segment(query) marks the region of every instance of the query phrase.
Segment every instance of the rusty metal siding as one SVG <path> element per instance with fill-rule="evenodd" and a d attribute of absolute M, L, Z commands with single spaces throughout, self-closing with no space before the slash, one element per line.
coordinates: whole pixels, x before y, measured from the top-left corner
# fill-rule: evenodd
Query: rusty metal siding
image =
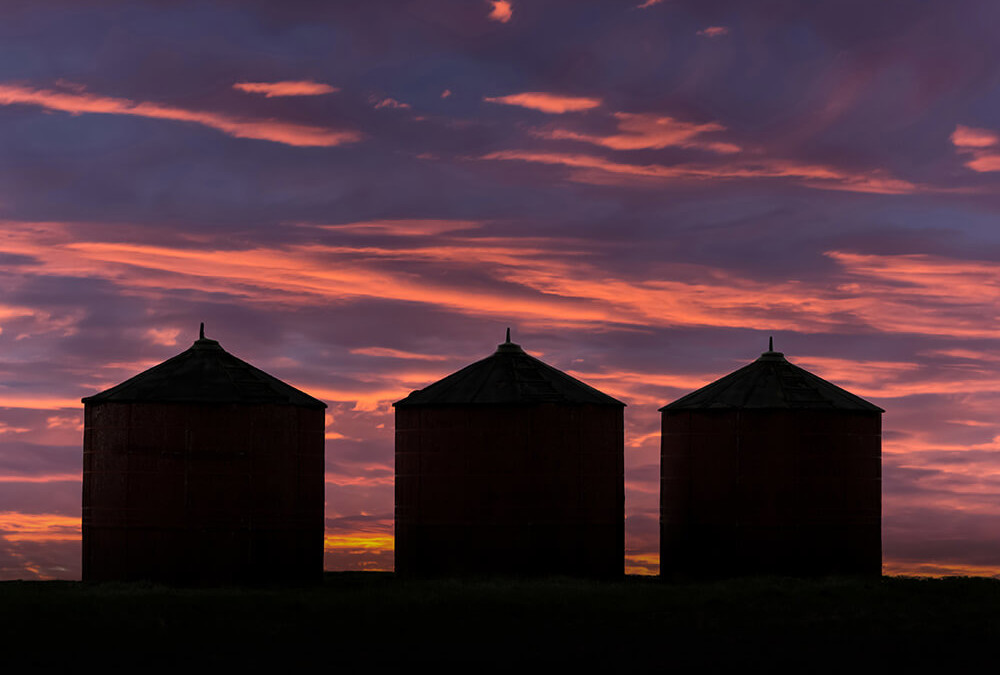
<path fill-rule="evenodd" d="M 881 412 L 860 410 L 695 410 L 666 408 L 662 412 L 661 465 L 661 573 L 720 576 L 762 573 L 808 575 L 837 574 L 881 575 Z"/>
<path fill-rule="evenodd" d="M 319 581 L 323 563 L 324 445 L 324 414 L 322 408 L 304 408 L 292 405 L 231 403 L 91 402 L 85 404 L 83 498 L 83 579 L 90 581 L 143 579 L 168 582 L 225 584 L 264 581 Z"/>
<path fill-rule="evenodd" d="M 403 574 L 511 574 L 534 575 L 559 574 L 606 577 L 622 575 L 624 558 L 623 410 L 621 406 L 539 403 L 526 405 L 422 406 L 396 407 L 396 571 Z"/>

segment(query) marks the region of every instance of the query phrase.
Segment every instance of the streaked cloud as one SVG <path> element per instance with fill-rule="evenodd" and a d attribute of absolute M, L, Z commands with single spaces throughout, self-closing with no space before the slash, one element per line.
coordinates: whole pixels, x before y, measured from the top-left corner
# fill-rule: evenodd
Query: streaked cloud
<path fill-rule="evenodd" d="M 340 90 L 330 85 L 307 80 L 300 81 L 256 82 L 239 82 L 234 84 L 233 88 L 249 93 L 262 94 L 267 98 L 297 96 L 311 96 L 334 93 Z"/>
<path fill-rule="evenodd" d="M 136 102 L 128 99 L 107 97 L 77 92 L 68 92 L 0 84 L 0 105 L 31 105 L 75 115 L 90 114 L 124 115 L 197 124 L 212 128 L 234 137 L 269 141 L 294 146 L 328 147 L 359 141 L 363 136 L 358 132 L 273 120 L 241 118 L 221 113 L 193 110 L 150 102 Z"/>
<path fill-rule="evenodd" d="M 405 109 L 412 108 L 410 104 L 402 102 L 390 97 L 380 98 L 374 97 L 370 99 L 375 109 L 389 108 L 400 109 Z"/>
<path fill-rule="evenodd" d="M 671 147 L 698 148 L 724 154 L 738 153 L 742 148 L 735 144 L 706 139 L 701 136 L 707 133 L 726 131 L 726 126 L 713 122 L 701 124 L 681 121 L 671 117 L 648 114 L 635 114 L 619 112 L 614 114 L 620 133 L 604 136 L 576 132 L 565 129 L 538 130 L 534 132 L 538 136 L 554 140 L 572 140 L 585 142 L 617 150 L 659 149 Z"/>
<path fill-rule="evenodd" d="M 670 165 L 648 164 L 632 164 L 612 161 L 596 155 L 560 153 L 523 150 L 495 151 L 480 158 L 487 160 L 519 161 L 562 166 L 573 169 L 568 179 L 583 183 L 630 185 L 641 186 L 644 179 L 652 187 L 661 182 L 691 180 L 697 181 L 751 179 L 788 179 L 808 188 L 882 194 L 906 194 L 920 192 L 920 186 L 879 171 L 853 173 L 826 166 L 776 159 L 749 159 L 717 164 L 682 164 Z"/>
<path fill-rule="evenodd" d="M 660 4 L 664 0 L 646 0 L 641 4 L 636 7 L 642 9 L 648 8 L 655 5 Z"/>
<path fill-rule="evenodd" d="M 710 26 L 696 32 L 700 36 L 711 38 L 720 37 L 729 34 L 729 28 L 725 26 Z"/>
<path fill-rule="evenodd" d="M 341 224 L 314 225 L 327 230 L 361 234 L 373 234 L 399 236 L 423 236 L 436 235 L 459 230 L 475 229 L 481 227 L 481 223 L 477 221 L 463 220 L 419 219 L 402 219 L 398 220 L 381 220 L 365 221 Z"/>
<path fill-rule="evenodd" d="M 493 7 L 487 17 L 491 20 L 503 23 L 509 22 L 512 17 L 512 3 L 506 0 L 489 0 L 489 4 Z"/>
<path fill-rule="evenodd" d="M 485 101 L 489 102 L 522 107 L 532 109 L 551 114 L 559 114 L 584 111 L 598 107 L 603 104 L 600 98 L 566 96 L 544 92 L 523 92 L 517 94 L 495 97 L 484 97 Z"/>
<path fill-rule="evenodd" d="M 375 347 L 359 348 L 351 349 L 349 353 L 383 358 L 387 358 L 411 360 L 440 361 L 446 360 L 450 357 L 439 355 L 430 355 L 389 348 Z"/>

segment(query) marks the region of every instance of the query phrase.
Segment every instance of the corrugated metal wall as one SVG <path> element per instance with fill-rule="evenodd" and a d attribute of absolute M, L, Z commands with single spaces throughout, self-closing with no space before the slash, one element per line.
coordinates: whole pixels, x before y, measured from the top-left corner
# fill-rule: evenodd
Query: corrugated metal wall
<path fill-rule="evenodd" d="M 535 404 L 521 405 L 431 406 L 396 408 L 396 571 L 404 574 L 493 574 L 615 576 L 623 573 L 624 556 L 623 410 L 620 406 Z"/>
<path fill-rule="evenodd" d="M 83 496 L 83 578 L 87 581 L 144 579 L 169 582 L 218 584 L 263 581 L 319 581 L 323 568 L 324 494 L 324 410 L 277 404 L 104 403 L 85 404 Z"/>
<path fill-rule="evenodd" d="M 879 412 L 832 410 L 664 410 L 662 417 L 661 466 L 661 572 L 721 576 L 762 573 L 808 575 L 835 574 L 881 575 L 881 417 Z"/>

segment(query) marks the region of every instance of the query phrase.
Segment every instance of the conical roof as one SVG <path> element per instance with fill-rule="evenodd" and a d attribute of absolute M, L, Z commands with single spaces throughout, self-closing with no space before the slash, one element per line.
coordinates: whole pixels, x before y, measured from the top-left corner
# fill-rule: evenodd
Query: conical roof
<path fill-rule="evenodd" d="M 327 408 L 325 403 L 283 382 L 225 351 L 217 341 L 205 338 L 202 324 L 201 336 L 188 350 L 105 391 L 82 399 L 83 403 L 125 402 L 155 402 L 285 404 L 314 408 Z"/>
<path fill-rule="evenodd" d="M 621 406 L 625 404 L 603 393 L 525 353 L 520 345 L 510 342 L 510 334 L 508 329 L 506 342 L 500 344 L 492 355 L 468 366 L 422 389 L 411 392 L 407 397 L 395 403 L 397 407 L 465 404 L 517 404 L 552 403 Z"/>
<path fill-rule="evenodd" d="M 787 361 L 783 353 L 774 351 L 772 347 L 752 363 L 661 408 L 661 411 L 695 409 L 822 409 L 885 412 L 881 408 Z"/>

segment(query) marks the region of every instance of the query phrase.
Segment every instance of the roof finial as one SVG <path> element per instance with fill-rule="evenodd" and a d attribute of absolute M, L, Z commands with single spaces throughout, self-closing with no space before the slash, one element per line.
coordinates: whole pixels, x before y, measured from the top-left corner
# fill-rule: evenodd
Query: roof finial
<path fill-rule="evenodd" d="M 205 339 L 204 328 L 205 325 L 204 322 L 201 322 L 200 325 L 199 335 L 199 339 Z"/>
<path fill-rule="evenodd" d="M 506 337 L 505 342 L 510 344 L 511 340 L 510 329 L 508 326 L 506 329 Z"/>
<path fill-rule="evenodd" d="M 773 336 L 769 336 L 769 344 L 768 351 L 772 352 L 774 351 L 773 346 Z"/>

